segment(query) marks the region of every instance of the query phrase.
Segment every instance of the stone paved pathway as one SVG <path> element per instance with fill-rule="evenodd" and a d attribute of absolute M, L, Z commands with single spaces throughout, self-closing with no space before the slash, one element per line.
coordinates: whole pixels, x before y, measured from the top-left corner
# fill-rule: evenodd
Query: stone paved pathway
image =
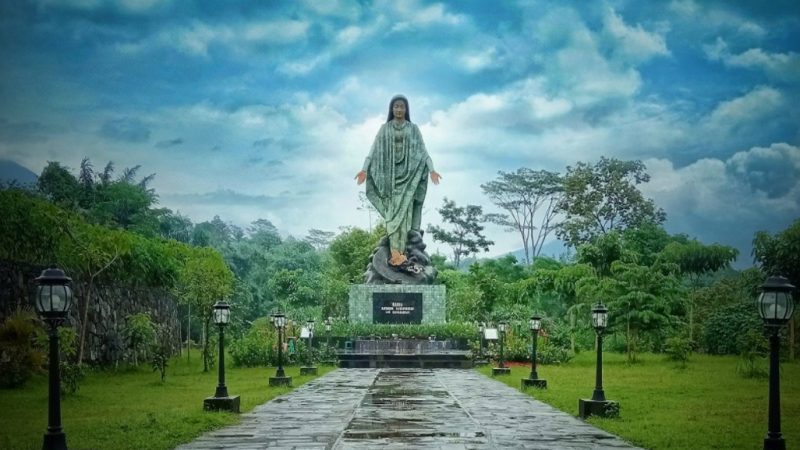
<path fill-rule="evenodd" d="M 300 449 L 309 450 L 426 449 L 449 450 L 484 449 L 630 449 L 635 448 L 620 439 L 538 401 L 508 386 L 471 370 L 440 369 L 338 369 L 310 382 L 243 415 L 241 424 L 208 433 L 177 450 L 240 449 Z"/>

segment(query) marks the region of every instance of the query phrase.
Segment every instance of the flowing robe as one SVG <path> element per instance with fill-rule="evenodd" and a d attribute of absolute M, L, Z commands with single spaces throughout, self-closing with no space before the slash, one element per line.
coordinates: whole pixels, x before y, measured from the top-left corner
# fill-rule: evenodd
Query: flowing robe
<path fill-rule="evenodd" d="M 408 232 L 412 229 L 419 230 L 421 225 L 421 211 L 427 189 L 427 175 L 434 169 L 418 127 L 407 120 L 401 125 L 394 119 L 381 126 L 362 169 L 367 173 L 366 186 L 366 196 L 384 219 L 391 248 L 404 254 Z"/>

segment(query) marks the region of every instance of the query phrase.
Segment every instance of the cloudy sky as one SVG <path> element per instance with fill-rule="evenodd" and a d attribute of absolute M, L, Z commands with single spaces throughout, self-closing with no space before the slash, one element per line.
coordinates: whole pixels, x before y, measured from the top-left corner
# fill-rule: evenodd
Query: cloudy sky
<path fill-rule="evenodd" d="M 500 172 L 525 167 L 563 172 L 568 165 L 605 156 L 644 161 L 653 180 L 641 189 L 667 212 L 666 230 L 739 247 L 749 264 L 750 242 L 756 230 L 781 231 L 800 215 L 800 8 L 795 1 L 457 1 L 442 3 L 407 1 L 26 0 L 0 3 L 0 159 L 12 159 L 37 173 L 52 159 L 75 168 L 86 155 L 99 167 L 112 160 L 119 168 L 141 164 L 140 175 L 154 173 L 161 204 L 201 222 L 217 215 L 241 226 L 259 218 L 270 219 L 283 233 L 303 237 L 311 227 L 334 231 L 343 226 L 368 227 L 368 213 L 358 210 L 358 187 L 353 180 L 387 111 L 390 97 L 399 92 L 409 97 L 411 118 L 420 127 L 443 184 L 429 188 L 423 224 L 438 222 L 443 197 L 496 212 L 479 187 Z M 520 248 L 516 235 L 488 226 L 488 237 L 496 241 L 490 256 Z"/>

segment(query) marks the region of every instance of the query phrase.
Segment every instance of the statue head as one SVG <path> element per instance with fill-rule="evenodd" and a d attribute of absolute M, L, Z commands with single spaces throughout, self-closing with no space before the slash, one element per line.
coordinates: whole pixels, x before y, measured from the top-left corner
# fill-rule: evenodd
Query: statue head
<path fill-rule="evenodd" d="M 396 101 L 402 101 L 405 106 L 405 120 L 410 121 L 410 114 L 408 102 L 407 98 L 405 96 L 398 94 L 393 97 L 390 102 L 388 114 L 387 122 L 390 122 L 394 117 L 393 111 L 393 107 Z"/>

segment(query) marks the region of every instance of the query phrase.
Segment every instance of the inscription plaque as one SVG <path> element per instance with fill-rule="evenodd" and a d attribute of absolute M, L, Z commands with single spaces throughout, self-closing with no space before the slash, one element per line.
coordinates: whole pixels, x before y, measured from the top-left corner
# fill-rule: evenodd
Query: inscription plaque
<path fill-rule="evenodd" d="M 379 292 L 373 293 L 373 323 L 379 323 L 398 324 L 403 323 L 416 324 L 420 324 L 422 320 L 422 293 Z"/>

